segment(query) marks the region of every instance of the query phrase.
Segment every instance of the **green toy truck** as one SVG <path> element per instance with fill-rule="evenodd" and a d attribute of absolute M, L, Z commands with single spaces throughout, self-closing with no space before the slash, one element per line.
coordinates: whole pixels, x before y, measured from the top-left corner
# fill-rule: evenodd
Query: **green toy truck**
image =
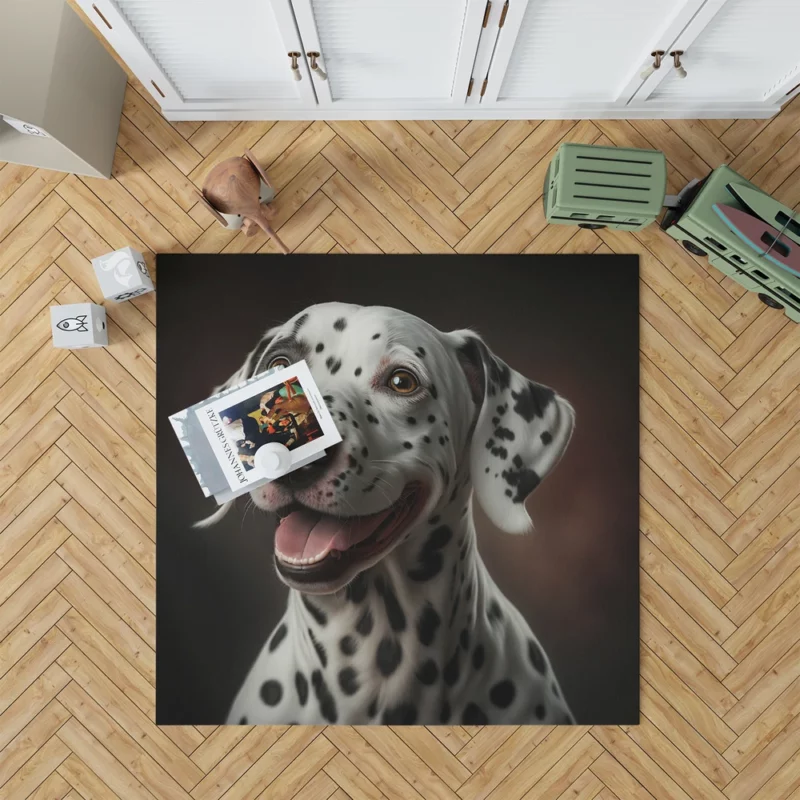
<path fill-rule="evenodd" d="M 574 225 L 585 228 L 610 228 L 628 230 L 640 230 L 655 221 L 663 206 L 667 179 L 665 155 L 659 151 L 620 148 L 566 143 L 562 145 L 548 167 L 543 192 L 546 218 L 550 223 Z"/>
<path fill-rule="evenodd" d="M 708 258 L 712 265 L 747 289 L 757 293 L 760 300 L 770 307 L 783 310 L 790 319 L 800 323 L 800 274 L 790 266 L 778 264 L 782 250 L 800 248 L 800 219 L 775 201 L 765 202 L 768 196 L 728 166 L 720 166 L 702 180 L 692 180 L 678 196 L 666 196 L 666 158 L 660 151 L 565 143 L 560 146 L 547 171 L 542 192 L 547 222 L 593 229 L 608 228 L 637 231 L 654 222 L 665 205 L 667 210 L 659 226 L 694 255 Z M 757 205 L 780 209 L 776 219 L 756 211 L 754 216 L 766 221 L 764 230 L 772 230 L 771 252 L 759 253 L 727 225 L 721 215 L 725 209 L 752 213 L 727 186 L 748 187 L 756 192 Z"/>

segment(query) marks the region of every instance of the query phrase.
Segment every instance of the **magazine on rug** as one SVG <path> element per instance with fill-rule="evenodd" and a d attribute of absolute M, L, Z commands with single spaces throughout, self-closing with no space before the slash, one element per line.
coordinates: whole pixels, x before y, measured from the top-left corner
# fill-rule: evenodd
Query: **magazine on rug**
<path fill-rule="evenodd" d="M 268 371 L 204 400 L 170 416 L 171 423 L 205 495 L 215 497 L 220 504 L 271 481 L 257 453 L 262 447 L 279 445 L 289 453 L 286 473 L 319 459 L 328 448 L 342 439 L 304 360 L 300 362 Z"/>

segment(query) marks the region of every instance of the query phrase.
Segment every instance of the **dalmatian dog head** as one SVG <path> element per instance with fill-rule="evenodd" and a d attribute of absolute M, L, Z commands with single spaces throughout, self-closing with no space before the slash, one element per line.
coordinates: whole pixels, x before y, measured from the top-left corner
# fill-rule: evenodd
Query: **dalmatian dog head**
<path fill-rule="evenodd" d="M 525 378 L 496 357 L 476 333 L 466 330 L 443 333 L 421 319 L 397 309 L 329 303 L 312 306 L 266 334 L 228 384 L 232 384 L 271 368 L 305 359 L 344 440 L 322 458 L 250 492 L 259 508 L 277 513 L 280 520 L 275 535 L 275 566 L 283 582 L 306 593 L 327 594 L 338 590 L 421 532 L 424 521 L 442 512 L 471 483 L 481 507 L 498 527 L 510 533 L 524 533 L 532 527 L 524 501 L 559 460 L 571 436 L 574 418 L 572 407 L 551 389 Z"/>

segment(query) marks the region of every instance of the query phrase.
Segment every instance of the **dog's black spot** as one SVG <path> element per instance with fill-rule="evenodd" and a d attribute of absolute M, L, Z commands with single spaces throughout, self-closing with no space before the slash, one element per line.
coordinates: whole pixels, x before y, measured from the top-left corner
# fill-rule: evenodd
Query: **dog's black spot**
<path fill-rule="evenodd" d="M 346 695 L 351 696 L 355 694 L 359 689 L 359 685 L 355 669 L 351 667 L 346 667 L 339 672 L 338 679 L 339 686 Z"/>
<path fill-rule="evenodd" d="M 431 685 L 435 683 L 438 677 L 438 668 L 435 661 L 431 659 L 428 659 L 420 665 L 420 666 L 417 670 L 416 675 L 419 681 L 426 685 Z"/>
<path fill-rule="evenodd" d="M 513 492 L 509 489 L 506 489 L 505 491 L 505 495 L 509 497 L 512 497 Z"/>
<path fill-rule="evenodd" d="M 274 652 L 277 647 L 281 644 L 287 633 L 287 627 L 285 623 L 281 623 L 273 635 L 269 643 L 269 652 Z"/>
<path fill-rule="evenodd" d="M 343 481 L 346 479 L 346 472 L 341 472 L 338 476 L 339 479 Z"/>
<path fill-rule="evenodd" d="M 392 629 L 397 632 L 405 630 L 406 626 L 406 617 L 390 582 L 386 581 L 382 576 L 378 576 L 375 581 L 375 586 L 378 593 L 383 598 L 387 614 L 387 618 Z"/>
<path fill-rule="evenodd" d="M 501 416 L 505 414 L 508 409 L 508 408 L 507 404 L 502 404 L 497 406 L 497 411 Z"/>
<path fill-rule="evenodd" d="M 428 421 L 429 423 L 433 423 L 437 420 L 436 419 L 435 415 L 432 414 L 428 416 Z"/>
<path fill-rule="evenodd" d="M 486 448 L 487 450 L 491 450 L 495 445 L 494 439 L 490 438 L 489 438 L 486 443 Z"/>
<path fill-rule="evenodd" d="M 545 716 L 546 712 L 545 706 L 541 703 L 536 705 L 534 712 L 535 715 L 538 720 L 543 720 Z"/>
<path fill-rule="evenodd" d="M 441 707 L 439 718 L 440 724 L 444 725 L 448 723 L 450 719 L 451 715 L 451 710 L 449 702 L 446 700 L 444 700 Z"/>
<path fill-rule="evenodd" d="M 480 670 L 483 665 L 485 658 L 485 652 L 484 648 L 482 644 L 478 644 L 474 650 L 472 656 L 472 665 L 475 670 Z"/>
<path fill-rule="evenodd" d="M 485 473 L 489 474 L 488 473 L 490 472 L 490 468 L 487 466 L 485 469 Z"/>
<path fill-rule="evenodd" d="M 378 424 L 378 420 L 375 416 L 370 413 L 367 416 L 367 421 L 371 423 L 376 425 Z"/>
<path fill-rule="evenodd" d="M 368 717 L 371 719 L 374 718 L 377 712 L 377 697 L 374 697 L 371 702 L 367 710 Z"/>
<path fill-rule="evenodd" d="M 357 461 L 352 454 L 348 454 L 348 465 L 350 469 L 355 468 L 358 462 Z"/>
<path fill-rule="evenodd" d="M 410 425 L 416 425 L 417 421 L 413 416 L 409 416 L 408 418 L 407 416 L 407 423 Z"/>
<path fill-rule="evenodd" d="M 417 633 L 419 641 L 426 646 L 431 645 L 434 640 L 437 630 L 441 624 L 441 620 L 439 615 L 430 603 L 426 603 L 421 612 L 417 624 Z"/>
<path fill-rule="evenodd" d="M 508 679 L 505 679 L 492 686 L 489 695 L 491 702 L 496 706 L 500 708 L 507 708 L 514 700 L 516 693 L 515 687 L 512 681 Z"/>
<path fill-rule="evenodd" d="M 492 425 L 495 426 L 499 425 L 500 421 L 500 418 L 495 416 L 495 417 L 492 418 Z"/>
<path fill-rule="evenodd" d="M 382 724 L 387 725 L 415 725 L 417 717 L 417 709 L 412 703 L 404 702 L 392 708 L 385 710 L 382 716 Z"/>
<path fill-rule="evenodd" d="M 424 347 L 420 346 L 419 346 L 416 351 L 419 356 L 423 358 L 426 356 L 426 351 Z"/>
<path fill-rule="evenodd" d="M 487 725 L 489 721 L 487 716 L 483 710 L 477 705 L 471 702 L 465 708 L 462 715 L 462 724 L 469 725 Z"/>
<path fill-rule="evenodd" d="M 532 665 L 537 672 L 544 675 L 546 671 L 546 663 L 544 655 L 539 644 L 532 639 L 528 643 L 528 653 L 529 659 Z"/>
<path fill-rule="evenodd" d="M 413 444 L 412 443 L 408 441 L 404 441 L 403 443 L 403 447 L 406 449 L 411 449 L 413 448 Z"/>
<path fill-rule="evenodd" d="M 430 392 L 431 396 L 435 399 L 437 399 L 438 395 L 438 393 L 435 385 L 431 383 L 430 388 Z"/>
<path fill-rule="evenodd" d="M 357 650 L 358 644 L 354 637 L 347 635 L 342 637 L 339 644 L 342 654 L 349 656 L 354 655 Z"/>
<path fill-rule="evenodd" d="M 466 600 L 469 601 L 471 600 L 473 590 L 472 583 L 469 583 L 466 590 Z"/>
<path fill-rule="evenodd" d="M 324 719 L 333 724 L 337 722 L 338 716 L 335 701 L 320 671 L 315 669 L 312 675 L 312 684 L 315 694 L 320 706 L 320 710 Z"/>
<path fill-rule="evenodd" d="M 447 525 L 442 525 L 433 530 L 428 537 L 417 557 L 417 565 L 408 571 L 408 576 L 413 580 L 422 582 L 429 580 L 439 573 L 442 567 L 444 559 L 440 551 L 448 544 L 452 537 L 452 530 Z"/>
<path fill-rule="evenodd" d="M 445 442 L 445 440 L 443 436 L 441 436 L 440 435 L 439 440 L 440 445 L 444 446 Z"/>
<path fill-rule="evenodd" d="M 330 404 L 334 402 L 334 400 L 333 396 L 329 395 L 324 395 L 323 398 L 326 404 Z"/>
<path fill-rule="evenodd" d="M 452 606 L 450 619 L 449 620 L 449 627 L 452 627 L 457 613 L 460 601 L 460 592 L 455 594 L 455 599 Z"/>
<path fill-rule="evenodd" d="M 512 499 L 514 503 L 523 503 L 527 497 L 539 484 L 541 480 L 538 474 L 533 470 L 524 467 L 521 459 L 518 454 L 513 461 L 516 468 L 503 470 L 502 476 L 511 489 L 517 490 Z"/>
<path fill-rule="evenodd" d="M 305 706 L 308 695 L 308 683 L 305 675 L 301 672 L 297 671 L 295 675 L 295 685 L 299 701 L 301 706 Z"/>
<path fill-rule="evenodd" d="M 324 647 L 316 638 L 311 628 L 308 628 L 308 632 L 311 639 L 313 645 L 316 651 L 320 661 L 323 667 L 327 667 L 327 655 Z"/>
<path fill-rule="evenodd" d="M 424 435 L 426 436 L 423 436 L 423 441 L 427 444 L 429 444 L 431 441 L 430 437 L 428 435 Z"/>
<path fill-rule="evenodd" d="M 347 420 L 347 416 L 345 412 L 339 410 L 338 414 L 340 421 L 345 421 Z"/>
<path fill-rule="evenodd" d="M 373 341 L 374 340 L 376 340 L 382 335 L 379 333 L 377 333 L 372 336 Z"/>
<path fill-rule="evenodd" d="M 299 317 L 295 321 L 293 327 L 293 335 L 297 336 L 296 335 L 300 329 L 307 321 L 309 317 L 308 313 L 304 313 Z"/>
<path fill-rule="evenodd" d="M 455 486 L 451 494 L 449 499 L 448 504 L 452 504 L 456 498 L 458 493 L 458 486 Z"/>
<path fill-rule="evenodd" d="M 545 430 L 540 436 L 541 441 L 544 445 L 548 445 L 552 442 L 553 438 L 551 433 Z"/>
<path fill-rule="evenodd" d="M 326 360 L 326 365 L 329 370 L 331 374 L 336 374 L 342 366 L 342 361 L 330 355 Z"/>
<path fill-rule="evenodd" d="M 370 406 L 372 405 L 371 400 L 370 402 L 369 398 L 366 398 L 364 401 L 365 405 Z"/>
<path fill-rule="evenodd" d="M 343 489 L 344 493 L 345 492 L 349 491 L 349 485 L 345 485 Z"/>
<path fill-rule="evenodd" d="M 359 573 L 346 587 L 346 595 L 347 599 L 354 603 L 361 603 L 367 595 L 368 585 L 366 578 L 363 573 Z"/>
<path fill-rule="evenodd" d="M 356 469 L 356 475 L 360 475 L 359 476 L 363 473 L 363 468 L 361 464 L 359 464 Z"/>
<path fill-rule="evenodd" d="M 384 637 L 379 644 L 376 653 L 376 664 L 381 674 L 386 677 L 394 673 L 402 659 L 402 647 L 399 641 L 392 637 Z"/>
<path fill-rule="evenodd" d="M 341 483 L 341 482 L 338 478 L 334 478 L 331 482 L 333 486 L 338 487 Z"/>
<path fill-rule="evenodd" d="M 527 422 L 531 422 L 536 417 L 542 417 L 546 408 L 553 399 L 555 394 L 553 390 L 548 387 L 529 381 L 527 385 L 523 386 L 519 393 L 512 391 L 511 396 L 515 400 L 514 411 Z"/>
<path fill-rule="evenodd" d="M 502 620 L 503 616 L 502 611 L 499 604 L 496 600 L 492 600 L 489 606 L 487 614 L 488 619 L 490 623 L 494 624 Z"/>
<path fill-rule="evenodd" d="M 356 630 L 361 636 L 366 637 L 371 633 L 373 626 L 373 622 L 374 622 L 372 613 L 370 609 L 366 608 L 356 624 Z"/>
<path fill-rule="evenodd" d="M 283 690 L 281 685 L 278 681 L 273 679 L 263 683 L 260 690 L 260 695 L 262 700 L 266 705 L 273 706 L 277 705 L 281 701 L 283 694 Z"/>
<path fill-rule="evenodd" d="M 343 318 L 339 318 L 335 321 L 333 326 L 335 330 L 341 332 L 346 328 L 347 324 L 346 319 L 342 317 Z"/>
<path fill-rule="evenodd" d="M 460 639 L 460 644 L 465 651 L 469 649 L 469 631 L 465 628 L 461 630 Z M 462 574 L 462 583 L 464 576 Z"/>
<path fill-rule="evenodd" d="M 502 446 L 492 447 L 491 453 L 495 456 L 500 458 L 505 461 L 508 457 L 508 452 L 505 447 Z"/>
<path fill-rule="evenodd" d="M 357 367 L 354 372 L 355 377 L 356 377 L 360 376 L 362 372 L 362 368 L 361 367 Z"/>
<path fill-rule="evenodd" d="M 494 432 L 494 435 L 501 440 L 512 441 L 516 438 L 514 432 L 507 428 L 503 427 L 497 427 Z"/>
<path fill-rule="evenodd" d="M 321 342 L 316 345 L 315 350 L 318 354 L 324 350 L 324 344 Z"/>
<path fill-rule="evenodd" d="M 239 722 L 240 725 L 247 725 L 247 718 L 246 716 L 242 716 Z"/>
<path fill-rule="evenodd" d="M 325 496 L 327 497 L 331 497 L 333 496 L 333 492 L 329 492 L 331 491 L 327 492 L 326 492 Z"/>
<path fill-rule="evenodd" d="M 368 448 L 365 446 L 363 447 L 362 448 L 361 453 L 364 458 L 368 458 L 369 454 Z"/>
<path fill-rule="evenodd" d="M 444 667 L 443 674 L 443 679 L 448 686 L 452 686 L 457 682 L 460 672 L 459 655 L 459 651 L 457 648 L 451 658 Z"/>

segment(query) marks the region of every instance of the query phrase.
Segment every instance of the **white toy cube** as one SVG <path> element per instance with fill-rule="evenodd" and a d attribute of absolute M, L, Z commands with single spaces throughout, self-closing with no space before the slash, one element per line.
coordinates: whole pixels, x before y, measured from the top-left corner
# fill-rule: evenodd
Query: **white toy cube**
<path fill-rule="evenodd" d="M 57 348 L 75 349 L 106 346 L 108 342 L 105 307 L 91 303 L 80 303 L 76 304 L 50 306 L 53 346 Z"/>
<path fill-rule="evenodd" d="M 104 298 L 120 302 L 154 290 L 154 286 L 151 279 L 143 255 L 129 246 L 119 250 L 94 258 L 92 262 Z"/>

